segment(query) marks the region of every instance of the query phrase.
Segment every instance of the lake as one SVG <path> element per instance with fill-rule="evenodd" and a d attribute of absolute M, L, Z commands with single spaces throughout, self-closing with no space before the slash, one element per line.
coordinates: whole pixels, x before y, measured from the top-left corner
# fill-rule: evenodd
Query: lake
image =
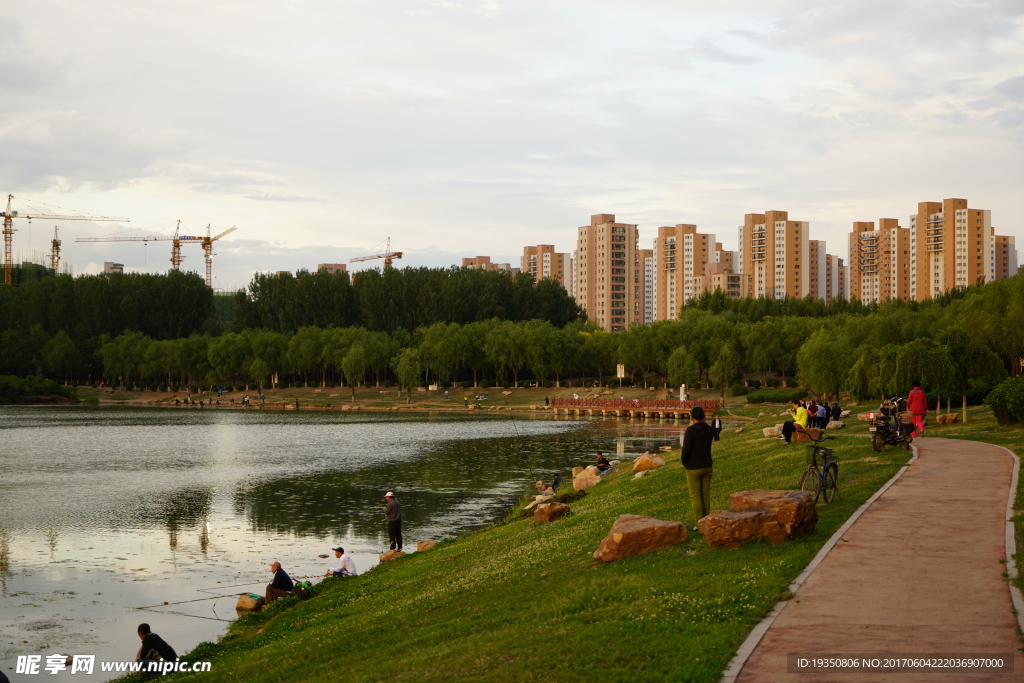
<path fill-rule="evenodd" d="M 181 654 L 205 640 L 215 640 L 234 617 L 237 593 L 264 592 L 269 562 L 278 559 L 293 577 L 321 576 L 334 561 L 331 546 L 343 545 L 363 573 L 389 545 L 381 511 L 385 491 L 394 490 L 403 507 L 405 550 L 414 550 L 417 540 L 455 537 L 499 520 L 531 483 L 560 471 L 570 481 L 572 466 L 593 463 L 596 450 L 631 458 L 645 450 L 678 443 L 680 428 L 673 423 L 554 419 L 549 415 L 404 414 L 387 412 L 281 412 L 277 411 L 0 406 L 0 663 L 12 681 L 37 678 L 14 674 L 16 655 L 61 653 L 98 655 L 93 681 L 114 677 L 100 672 L 98 662 L 133 659 L 138 647 L 137 624 L 147 622 Z"/>

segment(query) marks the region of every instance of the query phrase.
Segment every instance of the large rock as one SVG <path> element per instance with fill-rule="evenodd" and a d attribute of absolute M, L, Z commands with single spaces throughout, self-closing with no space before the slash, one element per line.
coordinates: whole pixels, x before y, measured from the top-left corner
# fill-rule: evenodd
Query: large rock
<path fill-rule="evenodd" d="M 868 422 L 869 420 L 869 412 L 858 413 L 857 418 L 858 420 L 864 422 Z"/>
<path fill-rule="evenodd" d="M 843 419 L 847 418 L 851 415 L 851 411 L 849 410 L 842 410 L 840 414 L 840 418 Z"/>
<path fill-rule="evenodd" d="M 428 550 L 434 547 L 438 542 L 437 540 L 422 540 L 417 542 L 417 552 L 420 552 Z"/>
<path fill-rule="evenodd" d="M 955 413 L 946 413 L 948 414 L 937 415 L 937 420 L 938 424 L 952 424 L 958 421 L 959 414 Z"/>
<path fill-rule="evenodd" d="M 741 511 L 733 511 L 713 510 L 707 516 L 699 520 L 697 524 L 698 530 L 709 545 L 736 547 L 743 541 L 762 536 L 763 525 L 762 512 L 753 510 Z"/>
<path fill-rule="evenodd" d="M 660 456 L 647 453 L 645 453 L 634 460 L 632 470 L 634 473 L 646 470 L 656 469 L 665 465 L 664 461 Z"/>
<path fill-rule="evenodd" d="M 796 443 L 804 442 L 808 442 L 814 439 L 820 439 L 822 434 L 823 430 L 818 428 L 809 428 L 811 429 L 799 430 L 794 432 L 793 436 Z"/>
<path fill-rule="evenodd" d="M 402 557 L 405 553 L 399 550 L 390 550 L 387 552 L 379 555 L 379 562 L 381 563 Z"/>
<path fill-rule="evenodd" d="M 574 468 L 573 473 L 574 479 L 578 477 L 584 477 L 595 476 L 599 474 L 599 471 L 596 465 L 592 465 L 585 468 L 580 469 L 577 471 L 578 468 Z"/>
<path fill-rule="evenodd" d="M 572 473 L 573 478 L 577 477 L 578 476 L 583 472 L 584 468 L 581 466 L 577 466 L 573 468 Z"/>
<path fill-rule="evenodd" d="M 615 521 L 608 535 L 603 539 L 594 555 L 596 559 L 608 562 L 634 555 L 642 554 L 678 543 L 687 541 L 686 529 L 682 522 L 674 521 L 665 521 L 643 516 L 624 514 Z"/>
<path fill-rule="evenodd" d="M 569 506 L 562 503 L 554 502 L 549 502 L 537 506 L 534 516 L 534 524 L 551 522 L 558 518 L 568 510 Z"/>
<path fill-rule="evenodd" d="M 781 436 L 781 429 L 773 427 L 767 427 L 762 430 L 765 438 L 773 438 Z"/>
<path fill-rule="evenodd" d="M 845 422 L 838 420 L 833 420 L 827 424 L 826 429 L 840 429 L 845 427 Z"/>
<path fill-rule="evenodd" d="M 735 547 L 746 540 L 763 536 L 773 543 L 780 543 L 795 535 L 809 534 L 814 530 L 818 517 L 813 497 L 808 491 L 751 490 L 733 493 L 730 497 L 731 511 L 714 511 L 697 522 L 698 529 L 710 545 Z"/>
<path fill-rule="evenodd" d="M 590 476 L 581 476 L 573 479 L 573 487 L 575 491 L 580 491 L 595 485 L 601 482 L 602 478 L 596 475 Z"/>
<path fill-rule="evenodd" d="M 555 496 L 542 496 L 534 496 L 534 500 L 523 508 L 525 510 L 530 510 L 541 504 L 550 500 Z"/>

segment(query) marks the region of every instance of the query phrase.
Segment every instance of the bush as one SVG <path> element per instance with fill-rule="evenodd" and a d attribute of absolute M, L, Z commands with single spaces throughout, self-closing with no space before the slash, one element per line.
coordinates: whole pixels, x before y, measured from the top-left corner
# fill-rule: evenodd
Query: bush
<path fill-rule="evenodd" d="M 774 378 L 772 379 L 767 380 L 767 383 L 768 387 L 772 388 L 776 388 L 780 387 L 781 384 L 780 380 Z"/>
<path fill-rule="evenodd" d="M 512 387 L 512 382 L 508 381 L 509 380 L 505 380 L 501 382 L 501 387 L 504 389 L 508 389 Z"/>
<path fill-rule="evenodd" d="M 95 396 L 91 396 L 84 399 L 83 402 L 88 405 L 99 405 L 99 399 Z"/>
<path fill-rule="evenodd" d="M 991 407 L 996 420 L 1002 425 L 1012 425 L 1021 423 L 1024 419 L 1024 377 L 1014 377 L 1006 380 L 1001 383 L 987 395 L 986 401 Z"/>
<path fill-rule="evenodd" d="M 750 388 L 756 389 L 761 387 L 761 383 L 760 380 L 751 380 L 747 382 L 747 386 Z"/>
<path fill-rule="evenodd" d="M 15 403 L 16 397 L 27 396 L 58 396 L 77 401 L 77 389 L 44 378 L 29 376 L 23 379 L 13 376 L 0 376 L 0 398 L 4 399 L 6 403 Z"/>
<path fill-rule="evenodd" d="M 796 380 L 794 379 L 787 379 L 786 382 L 786 386 L 789 388 L 795 389 L 799 386 Z"/>
<path fill-rule="evenodd" d="M 492 387 L 492 383 L 489 379 L 484 379 L 479 382 L 479 387 L 485 389 L 490 388 Z"/>
<path fill-rule="evenodd" d="M 761 389 L 747 395 L 747 399 L 748 403 L 788 403 L 792 400 L 802 398 L 808 393 L 803 389 Z"/>
<path fill-rule="evenodd" d="M 553 388 L 555 384 L 551 381 L 547 381 L 542 385 L 546 388 Z"/>
<path fill-rule="evenodd" d="M 194 385 L 190 387 L 190 392 L 193 393 L 198 393 L 199 391 L 199 387 Z"/>
<path fill-rule="evenodd" d="M 748 389 L 743 384 L 739 382 L 735 382 L 730 386 L 731 395 L 736 396 L 742 396 L 748 394 Z"/>

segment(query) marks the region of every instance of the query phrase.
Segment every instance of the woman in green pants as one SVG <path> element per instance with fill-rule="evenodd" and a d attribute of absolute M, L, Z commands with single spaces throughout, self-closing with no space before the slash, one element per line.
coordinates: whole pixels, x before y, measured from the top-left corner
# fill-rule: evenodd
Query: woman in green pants
<path fill-rule="evenodd" d="M 690 414 L 692 423 L 684 432 L 682 443 L 681 461 L 686 471 L 691 501 L 695 517 L 698 521 L 710 512 L 709 501 L 710 486 L 712 474 L 712 457 L 711 453 L 715 430 L 704 421 L 705 416 L 703 408 L 696 406 L 691 409 Z M 694 525 L 693 530 L 698 530 Z"/>

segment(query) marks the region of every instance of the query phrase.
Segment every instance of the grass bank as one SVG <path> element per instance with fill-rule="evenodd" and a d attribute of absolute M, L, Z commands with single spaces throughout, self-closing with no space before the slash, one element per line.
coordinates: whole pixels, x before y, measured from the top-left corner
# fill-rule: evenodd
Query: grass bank
<path fill-rule="evenodd" d="M 619 514 L 635 513 L 694 524 L 677 451 L 667 456 L 668 465 L 635 482 L 624 467 L 572 505 L 571 514 L 549 525 L 531 526 L 528 521 L 506 521 L 489 529 L 379 567 L 355 579 L 326 579 L 320 596 L 307 602 L 280 601 L 262 614 L 241 618 L 218 644 L 201 644 L 187 658 L 213 660 L 213 672 L 202 674 L 203 681 L 313 681 L 338 677 L 352 681 L 416 680 L 421 681 L 716 681 L 746 634 L 785 592 L 788 585 L 841 523 L 906 461 L 907 453 L 894 449 L 875 455 L 866 439 L 845 434 L 835 445 L 841 458 L 841 498 L 820 508 L 820 521 L 815 534 L 777 546 L 757 541 L 736 549 L 711 549 L 693 532 L 689 541 L 669 549 L 608 564 L 596 563 L 590 556 Z M 804 468 L 804 450 L 764 438 L 749 426 L 743 434 L 727 432 L 716 449 L 712 507 L 727 507 L 729 492 L 754 488 L 794 488 Z"/>

